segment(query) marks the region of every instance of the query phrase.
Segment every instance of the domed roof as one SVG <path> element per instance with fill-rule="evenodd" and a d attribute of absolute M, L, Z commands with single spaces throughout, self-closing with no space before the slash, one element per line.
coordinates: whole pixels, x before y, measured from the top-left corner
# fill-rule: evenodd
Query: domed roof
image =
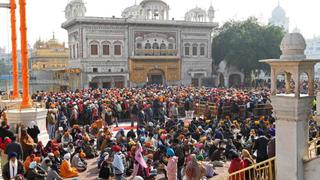
<path fill-rule="evenodd" d="M 143 6 L 144 5 L 150 3 L 155 3 L 153 2 L 160 3 L 158 2 L 165 4 L 167 6 L 168 6 L 167 3 L 161 0 L 144 0 L 139 4 Z"/>
<path fill-rule="evenodd" d="M 299 33 L 289 33 L 285 35 L 281 42 L 280 48 L 282 52 L 280 59 L 304 59 L 307 57 L 304 55 L 304 51 L 306 47 L 306 43 L 304 37 Z"/>
<path fill-rule="evenodd" d="M 286 13 L 284 9 L 279 5 L 272 11 L 272 16 L 275 17 L 285 17 L 286 15 Z"/>
<path fill-rule="evenodd" d="M 206 14 L 206 10 L 205 10 L 201 8 L 198 7 L 194 8 L 188 11 L 187 13 L 191 13 L 200 14 Z"/>
<path fill-rule="evenodd" d="M 128 7 L 125 9 L 124 10 L 122 13 L 122 17 L 129 18 L 127 17 L 134 14 L 138 15 L 137 14 L 140 10 L 142 7 L 139 5 L 135 5 Z"/>

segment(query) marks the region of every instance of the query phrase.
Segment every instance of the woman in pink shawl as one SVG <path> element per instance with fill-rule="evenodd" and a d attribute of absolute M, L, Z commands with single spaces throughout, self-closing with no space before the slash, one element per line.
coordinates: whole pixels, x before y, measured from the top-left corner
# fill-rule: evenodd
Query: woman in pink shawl
<path fill-rule="evenodd" d="M 147 177 L 149 176 L 149 172 L 146 171 L 147 166 L 148 167 L 144 159 L 142 154 L 143 150 L 141 145 L 139 144 L 141 143 L 138 143 L 136 149 L 134 162 L 134 166 L 133 170 L 132 177 L 138 176 Z"/>
<path fill-rule="evenodd" d="M 201 169 L 198 162 L 195 154 L 191 154 L 188 158 L 186 167 L 185 172 L 186 180 L 200 180 L 201 178 Z"/>
<path fill-rule="evenodd" d="M 173 149 L 172 148 L 168 148 L 167 151 L 167 156 L 169 157 L 167 165 L 166 164 L 165 169 L 167 173 L 168 180 L 177 180 L 177 167 L 178 157 L 176 157 Z"/>

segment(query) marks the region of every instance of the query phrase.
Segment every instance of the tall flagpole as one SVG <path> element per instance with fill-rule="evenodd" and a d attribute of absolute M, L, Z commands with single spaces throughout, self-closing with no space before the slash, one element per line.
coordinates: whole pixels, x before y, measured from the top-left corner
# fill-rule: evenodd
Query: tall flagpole
<path fill-rule="evenodd" d="M 18 91 L 19 87 L 18 82 L 19 84 L 18 77 L 18 70 L 17 51 L 17 44 L 16 25 L 16 12 L 15 14 L 16 5 L 15 0 L 10 0 L 10 5 L 11 23 L 11 32 L 12 50 L 12 68 L 13 86 L 13 90 L 12 99 L 16 99 L 19 98 L 19 93 Z"/>
<path fill-rule="evenodd" d="M 23 109 L 27 108 L 31 108 L 32 106 L 30 102 L 29 87 L 29 79 L 28 60 L 27 41 L 27 37 L 26 18 L 26 0 L 19 0 L 20 10 L 20 23 L 21 43 L 21 51 L 22 77 L 22 97 L 21 108 Z"/>

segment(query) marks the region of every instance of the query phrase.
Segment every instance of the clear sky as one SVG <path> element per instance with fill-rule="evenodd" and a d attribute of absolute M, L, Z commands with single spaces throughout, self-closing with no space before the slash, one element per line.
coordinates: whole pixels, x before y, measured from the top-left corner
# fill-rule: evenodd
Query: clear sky
<path fill-rule="evenodd" d="M 255 16 L 263 23 L 267 23 L 269 18 L 271 17 L 272 10 L 278 5 L 278 0 L 163 0 L 170 5 L 170 14 L 171 18 L 179 19 L 183 19 L 185 12 L 197 6 L 207 10 L 211 2 L 216 12 L 216 16 L 215 21 L 221 25 L 222 23 L 231 19 L 243 20 L 250 16 Z M 61 23 L 65 21 L 64 14 L 64 8 L 70 0 L 27 0 L 27 12 L 28 38 L 29 44 L 33 45 L 35 41 L 40 38 L 46 40 L 51 38 L 53 31 L 59 40 L 67 42 L 67 32 L 61 28 Z M 311 38 L 315 35 L 320 35 L 319 10 L 320 4 L 320 0 L 280 0 L 280 4 L 285 10 L 290 20 L 290 30 L 294 29 L 296 26 L 300 29 L 302 34 L 307 38 Z M 86 0 L 87 14 L 89 16 L 99 16 L 110 17 L 114 15 L 119 18 L 123 9 L 134 4 L 135 0 Z M 7 46 L 11 46 L 9 34 L 10 28 L 10 19 L 9 10 L 0 9 L 0 47 Z M 10 2 L 8 0 L 0 0 L 0 3 Z M 138 4 L 143 0 L 136 0 Z M 19 29 L 19 24 L 17 24 L 17 28 Z"/>

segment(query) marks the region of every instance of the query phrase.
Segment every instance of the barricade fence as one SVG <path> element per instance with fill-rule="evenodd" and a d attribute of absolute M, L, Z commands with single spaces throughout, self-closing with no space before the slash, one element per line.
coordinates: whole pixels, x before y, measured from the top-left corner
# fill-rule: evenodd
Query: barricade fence
<path fill-rule="evenodd" d="M 199 102 L 201 103 L 193 103 L 193 107 L 194 115 L 197 116 L 201 116 L 206 114 L 207 108 L 211 111 L 210 112 L 211 117 L 219 116 L 222 117 L 228 116 L 233 117 L 231 116 L 236 115 L 243 118 L 248 117 L 249 113 L 255 117 L 266 116 L 270 115 L 272 112 L 273 108 L 271 104 L 259 104 L 252 108 L 251 112 L 250 110 L 246 108 L 246 105 L 239 105 L 238 108 L 239 106 L 238 112 L 234 113 L 232 113 L 232 107 L 230 106 L 222 106 L 221 110 L 217 109 L 220 108 L 212 103 L 203 102 Z M 184 117 L 186 112 L 185 111 L 184 102 L 181 102 L 178 108 L 179 112 L 180 117 Z"/>
<path fill-rule="evenodd" d="M 274 157 L 267 160 L 253 165 L 233 173 L 222 176 L 217 176 L 219 177 L 212 178 L 212 180 L 275 180 L 276 169 L 275 166 L 275 161 L 276 157 Z"/>

